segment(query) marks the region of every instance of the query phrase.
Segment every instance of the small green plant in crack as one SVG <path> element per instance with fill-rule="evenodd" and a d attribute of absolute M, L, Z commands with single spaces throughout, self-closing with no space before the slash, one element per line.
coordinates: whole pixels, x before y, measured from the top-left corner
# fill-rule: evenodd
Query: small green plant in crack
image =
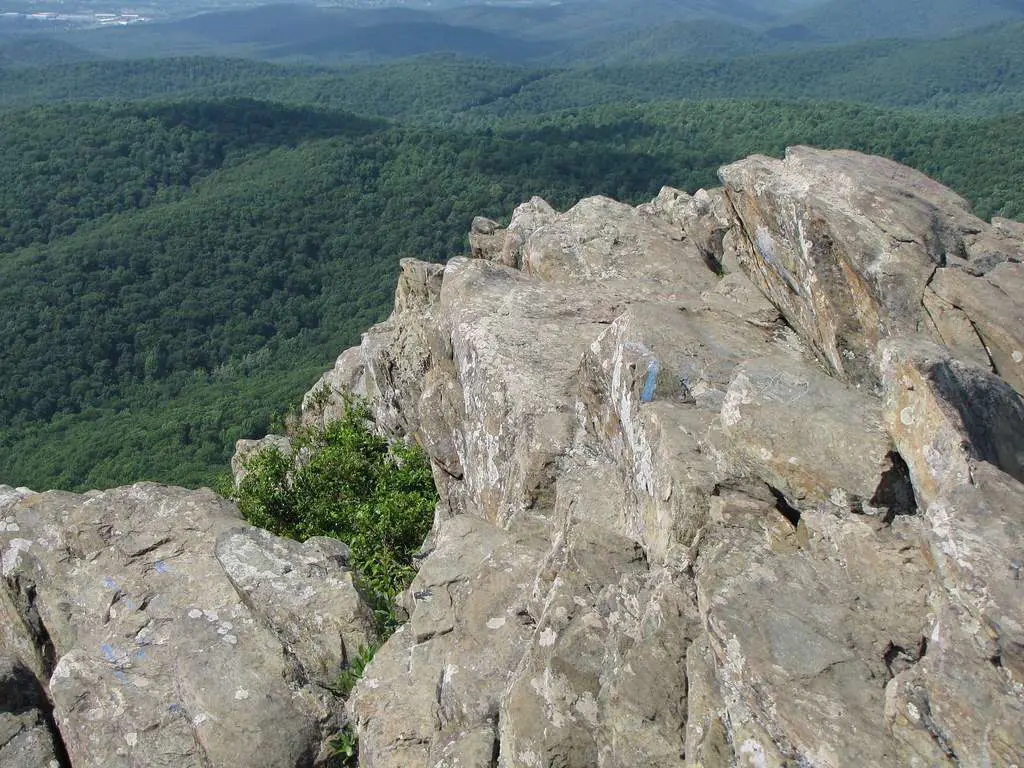
<path fill-rule="evenodd" d="M 358 737 L 351 723 L 347 723 L 328 743 L 330 751 L 330 761 L 328 765 L 332 768 L 353 768 L 358 765 Z"/>
<path fill-rule="evenodd" d="M 360 646 L 359 651 L 343 671 L 338 676 L 331 690 L 338 696 L 347 697 L 364 674 L 366 668 L 372 660 L 379 646 L 375 644 L 368 646 Z"/>

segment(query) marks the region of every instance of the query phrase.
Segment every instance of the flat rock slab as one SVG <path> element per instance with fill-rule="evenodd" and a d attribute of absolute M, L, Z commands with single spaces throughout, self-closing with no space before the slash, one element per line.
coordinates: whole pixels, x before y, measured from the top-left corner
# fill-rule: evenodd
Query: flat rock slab
<path fill-rule="evenodd" d="M 881 403 L 875 398 L 849 388 L 812 365 L 789 357 L 780 356 L 750 360 L 739 367 L 732 380 L 721 411 L 721 424 L 728 441 L 728 451 L 739 465 L 748 467 L 752 473 L 783 493 L 792 504 L 801 507 L 829 501 L 834 507 L 873 514 L 888 513 L 888 507 L 899 502 L 888 497 L 886 479 L 894 471 L 893 446 L 883 423 Z M 913 504 L 908 479 L 903 508 Z"/>

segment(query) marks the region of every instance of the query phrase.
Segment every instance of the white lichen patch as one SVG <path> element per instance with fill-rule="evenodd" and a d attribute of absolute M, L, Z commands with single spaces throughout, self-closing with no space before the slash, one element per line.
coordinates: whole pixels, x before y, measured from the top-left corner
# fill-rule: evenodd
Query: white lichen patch
<path fill-rule="evenodd" d="M 20 538 L 15 538 L 10 541 L 7 549 L 0 558 L 0 572 L 5 577 L 9 576 L 16 569 L 20 566 L 22 553 L 29 552 L 33 542 L 29 540 Z"/>
<path fill-rule="evenodd" d="M 131 748 L 136 747 L 138 742 L 138 736 L 137 732 L 130 732 L 124 735 L 126 744 Z"/>
<path fill-rule="evenodd" d="M 596 700 L 590 691 L 585 691 L 575 703 L 574 707 L 577 711 L 591 727 L 597 727 L 598 723 L 598 705 Z"/>
<path fill-rule="evenodd" d="M 767 762 L 764 749 L 762 745 L 752 739 L 746 739 L 740 746 L 739 751 L 740 755 L 746 758 L 746 764 L 755 768 L 767 768 Z"/>
<path fill-rule="evenodd" d="M 739 423 L 742 417 L 741 407 L 752 403 L 752 385 L 750 380 L 744 373 L 740 372 L 736 376 L 726 395 L 721 411 L 722 425 L 728 428 L 734 426 Z"/>
<path fill-rule="evenodd" d="M 541 647 L 549 647 L 553 646 L 557 638 L 557 633 L 550 627 L 546 627 L 540 634 L 538 641 L 538 645 Z"/>
<path fill-rule="evenodd" d="M 248 690 L 244 688 L 240 688 L 235 691 L 234 696 L 235 700 L 247 700 L 250 694 Z"/>

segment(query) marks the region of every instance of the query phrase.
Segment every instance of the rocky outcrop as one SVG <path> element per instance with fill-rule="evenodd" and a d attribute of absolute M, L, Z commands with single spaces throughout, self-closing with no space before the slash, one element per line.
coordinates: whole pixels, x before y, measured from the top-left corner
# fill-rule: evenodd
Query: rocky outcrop
<path fill-rule="evenodd" d="M 669 188 L 637 210 L 604 198 L 588 199 L 563 214 L 536 198 L 515 211 L 508 228 L 477 218 L 469 235 L 474 259 L 453 259 L 443 268 L 405 262 L 395 313 L 340 358 L 332 379 L 368 396 L 388 429 L 417 438 L 430 454 L 442 500 L 428 555 L 405 601 L 411 619 L 378 653 L 348 705 L 359 730 L 361 764 L 372 766 L 772 766 L 1011 765 L 1024 755 L 1022 532 L 1022 406 L 1016 358 L 1024 296 L 1018 284 L 1022 229 L 1013 222 L 984 223 L 951 191 L 891 160 L 794 147 L 783 160 L 755 157 L 721 169 L 722 188 L 689 195 Z"/>
<path fill-rule="evenodd" d="M 1022 361 L 1024 224 L 973 217 L 964 200 L 924 176 L 882 158 L 794 147 L 783 160 L 755 156 L 721 169 L 722 187 L 690 194 L 669 188 L 637 209 L 599 196 L 560 213 L 537 197 L 516 209 L 507 227 L 478 217 L 470 232 L 471 257 L 439 265 L 403 259 L 393 314 L 342 355 L 304 399 L 302 421 L 317 424 L 341 415 L 350 394 L 366 396 L 383 431 L 419 441 L 428 453 L 441 500 L 412 585 L 401 600 L 408 619 L 377 653 L 346 703 L 329 691 L 337 672 L 372 635 L 371 614 L 354 584 L 345 544 L 328 540 L 286 541 L 243 524 L 233 506 L 210 493 L 145 484 L 82 495 L 0 488 L 0 765 L 307 766 L 326 762 L 325 740 L 347 721 L 358 731 L 360 765 L 372 768 L 601 768 L 756 766 L 1008 766 L 1024 762 L 1024 414 Z M 234 469 L 262 446 L 291 450 L 284 437 L 239 443 Z"/>
<path fill-rule="evenodd" d="M 297 544 L 244 525 L 233 505 L 208 492 L 142 485 L 83 495 L 0 488 L 0 548 L 3 580 L 0 584 L 0 643 L 13 658 L 0 656 L 0 754 L 4 765 L 141 766 L 307 766 L 327 756 L 322 744 L 342 726 L 341 700 L 327 689 L 343 663 L 373 636 L 370 611 L 353 586 L 344 544 L 319 540 Z"/>

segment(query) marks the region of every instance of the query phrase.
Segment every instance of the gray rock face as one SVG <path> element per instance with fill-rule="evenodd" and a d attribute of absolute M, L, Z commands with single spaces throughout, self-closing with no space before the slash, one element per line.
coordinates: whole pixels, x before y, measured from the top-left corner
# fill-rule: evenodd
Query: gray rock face
<path fill-rule="evenodd" d="M 790 323 L 804 337 L 833 374 L 845 381 L 872 388 L 877 385 L 875 346 L 882 338 L 915 332 L 926 323 L 921 301 L 937 269 L 954 262 L 971 260 L 973 247 L 986 235 L 986 259 L 1005 260 L 1019 254 L 1015 244 L 969 213 L 967 204 L 958 196 L 921 174 L 888 160 L 847 152 L 826 152 L 805 147 L 789 148 L 784 161 L 756 156 L 722 168 L 719 175 L 745 234 L 739 260 Z"/>
<path fill-rule="evenodd" d="M 337 377 L 378 381 L 380 369 L 401 386 L 365 388 L 387 424 L 414 433 L 431 456 L 442 500 L 431 551 L 405 601 L 412 620 L 382 648 L 350 701 L 364 765 L 529 767 L 1010 765 L 1024 754 L 1021 648 L 1021 407 L 1013 365 L 1022 292 L 1016 289 L 1022 230 L 1012 222 L 980 222 L 959 197 L 919 174 L 880 158 L 796 147 L 782 161 L 753 157 L 722 170 L 723 188 L 690 195 L 669 188 L 639 210 L 597 197 L 559 214 L 537 198 L 517 209 L 507 230 L 478 219 L 471 234 L 474 260 L 453 259 L 421 303 L 396 302 L 396 313 L 338 361 Z"/>
<path fill-rule="evenodd" d="M 321 685 L 343 661 L 347 649 L 369 640 L 368 610 L 352 586 L 343 545 L 314 541 L 299 545 L 244 526 L 233 505 L 210 493 L 143 484 L 90 495 L 3 491 L 0 511 L 4 614 L 13 626 L 4 633 L 4 644 L 52 701 L 53 716 L 72 766 L 312 766 L 325 740 L 341 725 L 341 703 Z"/>

